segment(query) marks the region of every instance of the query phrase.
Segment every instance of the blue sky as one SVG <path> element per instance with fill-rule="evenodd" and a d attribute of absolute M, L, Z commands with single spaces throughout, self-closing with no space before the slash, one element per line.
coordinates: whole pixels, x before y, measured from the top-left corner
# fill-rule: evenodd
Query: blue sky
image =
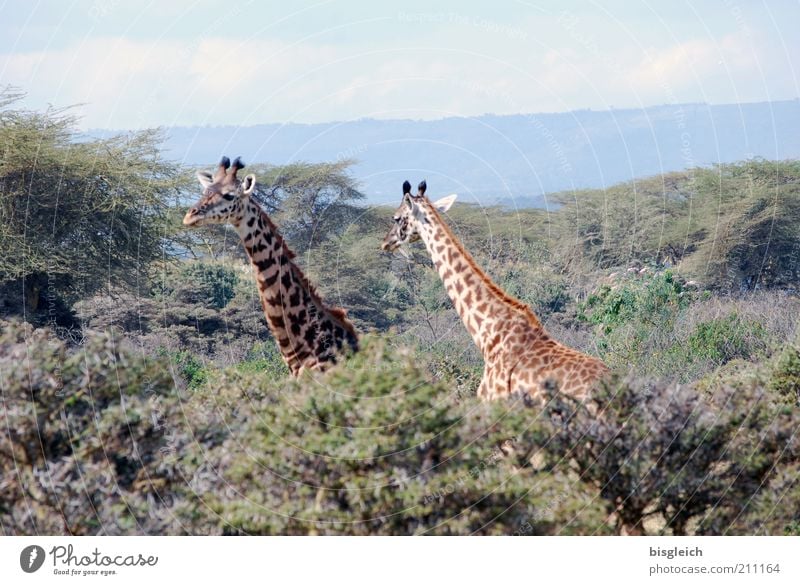
<path fill-rule="evenodd" d="M 434 119 L 442 117 L 632 107 L 683 102 L 725 103 L 788 99 L 800 97 L 797 63 L 800 50 L 800 1 L 748 2 L 733 0 L 706 2 L 548 2 L 497 0 L 492 2 L 408 1 L 393 3 L 343 1 L 313 2 L 217 2 L 209 0 L 123 2 L 119 0 L 0 0 L 0 84 L 17 86 L 28 94 L 24 104 L 32 108 L 81 104 L 76 111 L 84 128 L 134 129 L 159 125 L 246 125 L 270 122 L 315 122 L 369 117 Z"/>

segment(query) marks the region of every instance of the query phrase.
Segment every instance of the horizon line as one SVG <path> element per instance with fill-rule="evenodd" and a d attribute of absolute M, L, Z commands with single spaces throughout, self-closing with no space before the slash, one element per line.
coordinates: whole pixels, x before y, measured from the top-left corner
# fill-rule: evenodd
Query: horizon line
<path fill-rule="evenodd" d="M 301 126 L 338 125 L 359 122 L 438 122 L 450 120 L 463 120 L 485 118 L 497 118 L 521 116 L 562 116 L 578 113 L 638 112 L 653 109 L 670 107 L 675 108 L 687 106 L 724 107 L 734 107 L 795 102 L 800 102 L 800 95 L 792 98 L 746 102 L 728 102 L 722 103 L 700 102 L 682 102 L 655 104 L 637 107 L 626 106 L 617 108 L 612 105 L 607 108 L 595 109 L 588 107 L 561 111 L 539 112 L 522 112 L 502 114 L 485 112 L 481 114 L 458 116 L 445 116 L 438 118 L 383 118 L 363 117 L 348 119 L 336 119 L 316 122 L 282 121 L 261 122 L 245 126 L 232 124 L 205 125 L 188 125 L 184 124 L 147 126 L 137 129 L 126 127 L 108 127 L 104 128 L 98 127 L 87 128 L 80 133 L 96 131 L 106 132 L 110 131 L 121 132 L 151 129 L 188 128 L 249 128 L 263 126 Z M 66 108 L 79 107 L 86 104 L 76 104 Z"/>

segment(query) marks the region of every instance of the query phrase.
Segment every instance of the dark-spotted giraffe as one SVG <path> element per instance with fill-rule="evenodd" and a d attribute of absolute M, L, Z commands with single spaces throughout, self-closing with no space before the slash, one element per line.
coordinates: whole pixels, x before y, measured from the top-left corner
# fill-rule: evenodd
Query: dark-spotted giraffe
<path fill-rule="evenodd" d="M 549 380 L 555 382 L 560 390 L 577 398 L 584 398 L 596 382 L 608 373 L 608 369 L 600 360 L 563 345 L 552 339 L 528 306 L 505 292 L 486 275 L 439 215 L 448 210 L 455 201 L 455 194 L 432 203 L 425 195 L 426 185 L 423 180 L 416 195 L 411 194 L 411 186 L 407 180 L 403 186 L 403 199 L 393 218 L 394 224 L 384 239 L 382 248 L 387 251 L 397 250 L 402 244 L 422 239 L 451 299 L 466 328 L 483 355 L 484 369 L 478 392 L 480 399 L 489 400 L 507 396 L 513 392 L 526 392 L 535 398 L 540 397 L 543 385 Z"/>
<path fill-rule="evenodd" d="M 300 269 L 293 261 L 293 254 L 269 217 L 250 196 L 256 187 L 256 176 L 250 173 L 242 180 L 237 178 L 237 171 L 245 167 L 238 157 L 231 166 L 229 158 L 223 157 L 215 174 L 200 172 L 197 176 L 203 188 L 203 193 L 199 201 L 189 209 L 183 220 L 184 225 L 193 226 L 208 224 L 231 224 L 238 232 L 255 272 L 261 302 L 268 325 L 292 374 L 297 377 L 305 370 L 322 370 L 334 363 L 344 350 L 358 350 L 358 335 L 343 309 L 326 306 Z"/>

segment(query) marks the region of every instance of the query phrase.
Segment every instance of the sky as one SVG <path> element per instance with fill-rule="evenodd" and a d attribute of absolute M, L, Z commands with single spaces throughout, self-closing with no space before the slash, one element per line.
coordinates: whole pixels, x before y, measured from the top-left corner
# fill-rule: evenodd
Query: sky
<path fill-rule="evenodd" d="M 362 2 L 337 0 L 312 2 L 178 0 L 170 2 L 105 0 L 0 0 L 0 86 L 13 86 L 25 92 L 24 106 L 34 108 L 75 106 L 81 128 L 136 129 L 157 126 L 249 125 L 268 123 L 344 121 L 365 118 L 435 119 L 444 117 L 638 107 L 685 102 L 730 103 L 794 99 L 800 96 L 800 2 L 796 0 L 632 2 L 539 2 L 531 0 Z"/>

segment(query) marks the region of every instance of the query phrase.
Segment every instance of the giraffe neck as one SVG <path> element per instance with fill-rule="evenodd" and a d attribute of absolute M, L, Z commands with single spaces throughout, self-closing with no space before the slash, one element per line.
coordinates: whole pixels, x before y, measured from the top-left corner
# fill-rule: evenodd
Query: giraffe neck
<path fill-rule="evenodd" d="M 336 356 L 345 345 L 357 350 L 357 337 L 352 325 L 346 317 L 343 310 L 325 306 L 298 266 L 292 260 L 294 254 L 289 250 L 274 224 L 255 202 L 248 201 L 241 221 L 235 225 L 253 267 L 255 274 L 262 306 L 268 325 L 291 372 L 296 375 L 303 369 L 321 369 L 336 361 Z"/>
<path fill-rule="evenodd" d="M 448 294 L 471 337 L 486 359 L 491 348 L 489 332 L 495 323 L 507 321 L 516 315 L 522 315 L 533 328 L 542 329 L 539 321 L 527 305 L 505 293 L 478 265 L 475 260 L 449 228 L 430 202 L 426 199 L 420 203 L 423 215 L 418 221 L 419 226 L 418 230 Z"/>

